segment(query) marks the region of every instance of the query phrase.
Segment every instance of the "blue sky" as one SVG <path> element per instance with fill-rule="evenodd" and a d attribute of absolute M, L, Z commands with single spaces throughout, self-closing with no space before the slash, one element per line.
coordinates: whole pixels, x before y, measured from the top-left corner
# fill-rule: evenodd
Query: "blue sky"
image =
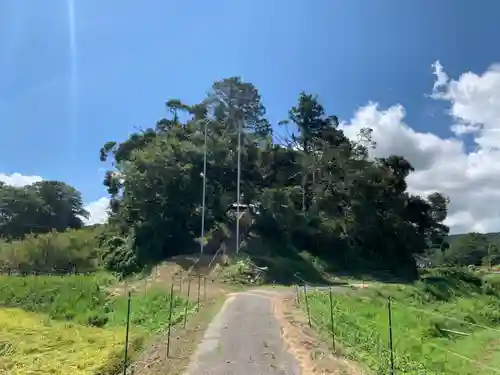
<path fill-rule="evenodd" d="M 479 2 L 451 0 L 437 1 L 364 0 L 283 0 L 263 1 L 231 0 L 195 1 L 137 0 L 106 1 L 90 0 L 44 1 L 13 0 L 0 2 L 0 173 L 8 175 L 14 173 L 66 181 L 81 190 L 87 203 L 105 196 L 101 182 L 103 174 L 97 152 L 105 141 L 124 139 L 134 126 L 148 127 L 165 114 L 164 102 L 173 96 L 191 104 L 201 99 L 214 80 L 236 74 L 260 88 L 271 121 L 276 122 L 285 117 L 301 90 L 317 93 L 329 111 L 348 122 L 358 109 L 373 100 L 383 109 L 402 103 L 406 114 L 405 120 L 416 132 L 431 132 L 442 138 L 452 137 L 448 108 L 454 103 L 429 98 L 435 79 L 430 65 L 439 59 L 448 75 L 457 79 L 464 72 L 471 71 L 481 75 L 492 63 L 500 61 L 500 49 L 496 47 L 500 28 L 500 2 L 486 0 Z"/>

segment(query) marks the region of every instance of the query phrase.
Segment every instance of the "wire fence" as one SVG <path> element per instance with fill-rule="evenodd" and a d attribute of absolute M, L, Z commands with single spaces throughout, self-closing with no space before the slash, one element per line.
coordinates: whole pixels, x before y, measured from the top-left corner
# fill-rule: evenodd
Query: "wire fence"
<path fill-rule="evenodd" d="M 174 327 L 178 330 L 186 330 L 190 313 L 189 309 L 194 308 L 194 312 L 199 312 L 203 302 L 207 300 L 207 276 L 194 273 L 180 271 L 172 276 L 169 291 L 169 302 L 168 317 L 165 328 L 166 334 L 165 355 L 164 359 L 168 360 L 171 356 L 172 331 Z M 182 298 L 184 304 L 181 321 L 175 321 L 173 318 L 173 303 L 176 296 Z M 124 350 L 125 356 L 123 362 L 123 374 L 134 374 L 136 370 L 136 366 L 130 366 L 129 359 L 127 356 L 127 349 Z M 146 277 L 144 280 L 144 293 L 148 288 L 148 281 Z M 125 346 L 128 342 L 128 334 L 129 328 L 126 329 Z M 127 316 L 127 328 L 130 323 L 129 313 Z M 158 277 L 153 272 L 154 278 Z M 128 293 L 130 299 L 131 292 Z"/>
<path fill-rule="evenodd" d="M 193 273 L 180 271 L 172 276 L 170 283 L 169 294 L 169 299 L 168 318 L 164 330 L 166 333 L 166 340 L 164 354 L 164 360 L 171 358 L 172 342 L 172 333 L 174 327 L 178 330 L 186 330 L 191 308 L 195 312 L 199 312 L 203 302 L 207 301 L 207 276 Z M 124 355 L 122 367 L 124 375 L 129 374 L 135 374 L 138 363 L 133 363 L 129 355 L 130 347 L 129 333 L 133 328 L 130 318 L 134 308 L 133 299 L 133 293 L 128 290 L 128 303 L 126 327 L 126 331 L 124 341 Z M 173 304 L 177 296 L 180 297 L 184 302 L 183 310 L 180 321 L 176 321 L 173 317 L 174 308 Z M 143 278 L 143 291 L 140 290 L 140 286 L 135 288 L 135 292 L 146 292 L 151 285 L 147 278 Z M 154 271 L 153 276 L 153 281 L 158 277 Z M 150 363 L 145 364 L 150 366 Z"/>
<path fill-rule="evenodd" d="M 111 295 L 126 297 L 126 317 L 124 323 L 123 352 L 123 358 L 118 366 L 123 374 L 134 374 L 138 368 L 137 358 L 138 354 L 134 332 L 138 330 L 142 332 L 141 321 L 145 319 L 141 316 L 145 307 L 140 305 L 145 301 L 140 297 L 146 294 L 152 287 L 166 289 L 168 296 L 164 300 L 166 304 L 164 312 L 166 319 L 160 333 L 166 334 L 161 345 L 164 351 L 163 360 L 167 361 L 171 358 L 172 344 L 171 338 L 175 329 L 177 335 L 179 331 L 186 330 L 190 316 L 195 312 L 199 312 L 203 304 L 207 299 L 207 276 L 186 271 L 177 272 L 169 279 L 159 278 L 156 268 L 151 275 L 137 280 L 126 280 L 120 285 L 109 285 Z M 51 273 L 34 273 L 29 274 L 13 272 L 6 272 L 3 274 L 12 276 L 21 283 L 28 277 L 47 276 L 58 276 L 57 272 Z M 78 303 L 82 303 L 81 299 L 88 298 L 90 307 L 92 304 L 91 300 L 97 298 L 92 292 L 79 290 L 79 296 L 75 296 L 74 303 L 78 299 Z M 12 296 L 18 302 L 24 298 L 30 299 L 34 296 L 27 296 L 30 292 L 25 290 L 26 296 L 22 296 L 13 289 Z M 49 282 L 46 277 L 39 279 Z M 134 327 L 134 322 L 138 322 L 138 326 Z M 142 362 L 142 366 L 151 364 Z M 38 291 L 45 294 L 45 289 Z M 99 322 L 93 322 L 93 326 Z M 8 302 L 5 306 L 9 306 Z"/>
<path fill-rule="evenodd" d="M 308 325 L 318 332 L 323 341 L 328 344 L 334 354 L 343 356 L 364 366 L 359 371 L 364 374 L 417 375 L 467 375 L 476 374 L 487 375 L 500 374 L 500 351 L 497 346 L 500 330 L 477 323 L 469 319 L 461 319 L 443 314 L 434 310 L 422 308 L 381 296 L 350 296 L 344 299 L 345 288 L 333 287 L 314 287 L 305 283 L 296 285 L 296 303 L 307 315 Z"/>

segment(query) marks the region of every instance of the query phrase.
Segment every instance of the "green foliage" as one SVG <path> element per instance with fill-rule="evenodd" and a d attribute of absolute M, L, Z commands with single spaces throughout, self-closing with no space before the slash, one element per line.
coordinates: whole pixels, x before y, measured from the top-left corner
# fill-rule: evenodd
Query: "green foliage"
<path fill-rule="evenodd" d="M 132 245 L 126 249 L 134 252 L 134 261 L 141 266 L 177 254 L 191 251 L 196 247 L 200 231 L 201 218 L 200 199 L 202 179 L 200 175 L 203 165 L 204 126 L 209 133 L 208 142 L 209 155 L 208 166 L 210 175 L 207 180 L 206 231 L 210 232 L 216 225 L 228 223 L 229 219 L 226 215 L 227 207 L 234 202 L 236 191 L 235 171 L 236 156 L 233 150 L 237 142 L 236 123 L 232 115 L 238 113 L 238 121 L 244 121 L 245 133 L 243 139 L 244 149 L 242 155 L 243 168 L 242 179 L 247 182 L 241 187 L 243 192 L 249 199 L 256 196 L 254 180 L 259 178 L 255 164 L 260 162 L 258 140 L 265 136 L 265 124 L 263 108 L 257 91 L 252 85 L 235 78 L 215 83 L 205 104 L 189 107 L 176 100 L 166 103 L 174 118 L 159 120 L 154 135 L 148 130 L 142 134 L 135 134 L 122 144 L 108 143 L 103 147 L 102 155 L 112 153 L 117 171 L 109 171 L 105 183 L 111 195 L 115 214 L 111 218 L 111 222 L 119 229 L 117 234 L 132 240 Z M 178 111 L 186 111 L 194 117 L 186 123 L 180 124 Z M 121 251 L 127 258 L 132 259 L 130 252 Z"/>
<path fill-rule="evenodd" d="M 166 288 L 151 288 L 146 293 L 134 295 L 132 301 L 130 323 L 133 327 L 139 327 L 149 333 L 157 333 L 165 327 L 169 320 L 170 295 Z M 126 322 L 127 302 L 127 296 L 120 296 L 111 300 L 106 307 L 109 312 L 108 315 L 109 319 L 108 326 L 125 326 Z M 183 319 L 186 301 L 175 295 L 172 304 L 173 311 L 172 318 L 173 325 Z M 191 312 L 190 308 L 187 313 Z"/>
<path fill-rule="evenodd" d="M 243 82 L 240 77 L 231 77 L 214 82 L 208 95 L 207 102 L 212 109 L 214 115 L 218 121 L 224 122 L 231 127 L 236 128 L 238 120 L 243 122 L 243 126 L 246 131 L 255 135 L 261 138 L 265 138 L 270 136 L 272 132 L 271 126 L 265 116 L 266 110 L 261 101 L 261 97 L 256 87 L 252 84 L 248 82 Z"/>
<path fill-rule="evenodd" d="M 210 252 L 217 251 L 225 232 L 217 227 L 234 228 L 227 208 L 237 199 L 237 174 L 241 175 L 241 202 L 256 207 L 255 227 L 262 237 L 278 240 L 288 249 L 305 249 L 315 257 L 343 269 L 376 268 L 416 277 L 415 255 L 442 246 L 449 229 L 443 224 L 446 217 L 448 200 L 438 192 L 425 197 L 408 194 L 406 180 L 414 167 L 399 155 L 370 159 L 367 152 L 375 146 L 369 129 L 362 129 L 357 141 L 349 140 L 339 126 L 338 117 L 327 113 L 315 94 L 299 93 L 297 104 L 288 111 L 288 123 L 299 131 L 273 145 L 271 128 L 259 91 L 253 84 L 231 76 L 214 83 L 204 99 L 192 106 L 174 97 L 165 103 L 169 115 L 151 127 L 132 134 L 122 142 L 107 141 L 100 151 L 100 160 L 109 161 L 112 167 L 106 174 L 103 183 L 111 196 L 109 224 L 98 237 L 99 258 L 85 246 L 66 255 L 60 253 L 64 247 L 54 235 L 38 238 L 28 236 L 27 245 L 13 244 L 29 250 L 18 252 L 26 255 L 8 255 L 14 265 L 28 269 L 30 262 L 46 266 L 56 265 L 66 267 L 73 260 L 94 264 L 97 257 L 107 269 L 126 275 L 175 255 L 197 251 L 200 241 L 205 241 Z M 83 218 L 88 214 L 83 208 L 80 194 L 70 186 L 56 181 L 42 181 L 23 188 L 13 188 L 0 183 L 0 235 L 10 240 L 35 234 L 81 227 Z M 206 164 L 206 199 L 204 212 L 201 206 L 205 160 Z M 56 254 L 48 261 L 35 254 Z M 200 238 L 203 212 L 205 238 Z M 296 257 L 296 250 L 292 251 L 284 256 Z M 241 142 L 240 155 L 236 151 Z"/>
<path fill-rule="evenodd" d="M 413 285 L 386 285 L 379 287 L 373 286 L 365 290 L 334 294 L 334 313 L 336 338 L 345 354 L 367 365 L 372 371 L 385 373 L 389 367 L 389 356 L 388 297 L 392 297 L 392 329 L 395 354 L 395 369 L 398 374 L 415 374 L 420 372 L 428 374 L 476 374 L 479 368 L 484 374 L 489 372 L 462 357 L 472 358 L 490 367 L 495 367 L 500 357 L 495 344 L 497 332 L 483 327 L 492 327 L 497 329 L 500 324 L 500 301 L 498 291 L 487 293 L 484 289 L 482 279 L 473 273 L 459 269 L 439 269 L 426 272 L 423 278 Z M 329 335 L 331 327 L 328 294 L 320 292 L 310 292 L 309 299 L 314 323 L 324 336 Z"/>
<path fill-rule="evenodd" d="M 450 234 L 447 238 L 447 242 L 451 245 L 453 245 L 455 241 L 456 241 L 469 234 L 470 233 L 465 233 L 467 234 Z M 493 232 L 489 233 L 485 233 L 484 236 L 489 240 L 493 242 L 499 242 L 500 240 L 500 232 Z"/>
<path fill-rule="evenodd" d="M 412 277 L 416 276 L 413 254 L 423 253 L 429 246 L 441 245 L 449 229 L 442 224 L 446 216 L 447 199 L 438 193 L 432 194 L 426 199 L 408 194 L 405 180 L 414 168 L 403 158 L 395 155 L 373 161 L 368 159 L 367 152 L 369 147 L 374 147 L 369 129 L 362 129 L 359 142 L 350 142 L 338 127 L 338 119 L 334 116 L 327 116 L 323 108 L 313 95 L 301 93 L 298 105 L 290 110 L 290 120 L 299 128 L 299 136 L 292 136 L 290 144 L 297 149 L 301 181 L 286 190 L 264 191 L 261 196 L 262 215 L 258 219 L 257 225 L 263 234 L 273 233 L 291 242 L 297 248 L 307 249 L 313 254 L 336 264 L 337 268 L 356 269 L 363 267 L 381 268 Z"/>
<path fill-rule="evenodd" d="M 0 238 L 19 239 L 30 233 L 45 233 L 52 230 L 63 231 L 70 228 L 77 229 L 83 226 L 82 218 L 88 218 L 88 212 L 84 209 L 80 192 L 65 183 L 57 181 L 41 181 L 22 187 L 15 187 L 0 183 Z"/>
<path fill-rule="evenodd" d="M 71 320 L 82 324 L 103 323 L 99 317 L 104 315 L 104 308 L 107 299 L 107 295 L 103 288 L 112 281 L 106 276 L 86 276 L 78 275 L 61 277 L 53 276 L 28 276 L 24 277 L 6 276 L 0 276 L 0 305 L 4 307 L 18 307 L 28 311 L 47 314 L 50 318 L 58 320 Z"/>
<path fill-rule="evenodd" d="M 443 253 L 439 264 L 457 265 L 461 266 L 470 265 L 474 265 L 478 266 L 482 265 L 489 266 L 500 263 L 500 242 L 497 237 L 478 233 L 469 233 L 455 238 L 451 242 L 449 248 L 445 249 Z"/>
<path fill-rule="evenodd" d="M 100 265 L 100 254 L 96 237 L 96 228 L 84 228 L 86 229 L 72 230 L 61 233 L 53 231 L 45 234 L 33 235 L 27 235 L 24 239 L 11 242 L 0 242 L 0 270 L 3 272 L 11 271 L 15 273 L 19 272 L 25 274 L 41 273 L 39 274 L 54 273 L 89 272 L 97 270 Z"/>
<path fill-rule="evenodd" d="M 0 307 L 7 307 L 20 308 L 27 311 L 46 314 L 52 319 L 70 321 L 80 324 L 98 327 L 124 327 L 126 322 L 127 304 L 127 296 L 121 296 L 111 297 L 106 290 L 115 280 L 107 274 L 101 274 L 94 276 L 30 276 L 24 277 L 0 276 Z M 170 295 L 168 290 L 153 288 L 146 293 L 133 296 L 131 319 L 131 323 L 135 329 L 140 329 L 146 332 L 155 332 L 163 328 L 168 320 Z M 177 322 L 183 317 L 185 302 L 182 298 L 174 295 L 173 308 L 173 321 Z"/>
<path fill-rule="evenodd" d="M 117 235 L 113 235 L 108 238 L 103 239 L 102 250 L 104 267 L 108 270 L 115 272 L 124 276 L 126 276 L 138 271 L 141 269 L 136 255 L 133 250 L 130 237 L 126 237 Z"/>
<path fill-rule="evenodd" d="M 224 268 L 218 278 L 225 282 L 236 285 L 259 285 L 264 283 L 263 273 L 258 270 L 253 263 L 249 258 L 242 257 L 232 264 Z"/>
<path fill-rule="evenodd" d="M 214 82 L 203 101 L 191 105 L 174 98 L 166 101 L 167 117 L 158 120 L 155 125 L 132 134 L 122 142 L 108 141 L 100 150 L 99 159 L 112 165 L 102 181 L 111 197 L 109 223 L 98 237 L 99 257 L 84 244 L 79 250 L 74 243 L 64 244 L 54 234 L 38 238 L 28 235 L 79 228 L 88 213 L 84 210 L 80 193 L 70 186 L 58 181 L 41 181 L 20 189 L 0 183 L 0 236 L 8 240 L 27 238 L 27 245 L 14 244 L 7 257 L 14 266 L 29 269 L 30 262 L 38 267 L 67 266 L 72 262 L 95 264 L 98 257 L 107 269 L 126 275 L 175 255 L 197 251 L 200 241 L 206 241 L 210 252 L 218 251 L 220 226 L 233 227 L 228 210 L 240 189 L 242 203 L 256 207 L 255 228 L 262 236 L 283 242 L 282 248 L 307 250 L 315 257 L 343 269 L 375 268 L 416 277 L 415 254 L 422 254 L 436 248 L 444 249 L 448 228 L 443 224 L 447 214 L 448 199 L 437 192 L 424 197 L 408 194 L 406 180 L 414 168 L 404 157 L 396 155 L 373 159 L 367 154 L 375 146 L 369 128 L 362 129 L 356 141 L 346 137 L 335 115 L 328 114 L 316 95 L 301 91 L 296 104 L 288 112 L 286 123 L 298 130 L 286 138 L 276 135 L 279 144 L 273 144 L 271 126 L 259 91 L 253 84 L 238 77 L 230 77 Z M 454 264 L 465 261 L 461 254 L 470 250 L 451 251 Z M 205 210 L 200 206 L 204 180 L 206 184 Z M 62 255 L 65 246 L 76 250 Z M 204 239 L 200 237 L 204 213 Z M 38 256 L 51 253 L 51 260 Z M 237 187 L 237 175 L 241 176 L 241 185 Z M 206 180 L 202 176 L 206 164 Z M 296 250 L 287 255 L 296 256 Z"/>
<path fill-rule="evenodd" d="M 165 102 L 169 116 L 158 121 L 154 126 L 133 134 L 122 142 L 111 141 L 104 144 L 99 156 L 102 161 L 111 161 L 112 169 L 107 172 L 104 183 L 111 197 L 109 226 L 98 238 L 103 264 L 107 269 L 126 275 L 174 255 L 196 251 L 200 240 L 212 245 L 210 251 L 217 252 L 221 225 L 232 229 L 233 225 L 227 211 L 237 195 L 236 176 L 241 173 L 242 203 L 256 205 L 255 228 L 263 236 L 284 242 L 283 248 L 307 250 L 315 257 L 341 268 L 383 268 L 412 277 L 416 276 L 414 255 L 442 245 L 448 229 L 443 223 L 447 213 L 447 199 L 438 193 L 423 197 L 413 196 L 406 191 L 406 179 L 414 169 L 409 162 L 398 155 L 373 160 L 368 157 L 369 148 L 375 147 L 370 129 L 362 129 L 356 142 L 349 140 L 339 126 L 338 117 L 328 114 L 315 95 L 301 92 L 297 104 L 289 110 L 287 122 L 298 129 L 298 133 L 273 145 L 271 139 L 271 128 L 259 91 L 252 83 L 243 81 L 237 76 L 214 82 L 206 97 L 200 103 L 189 105 L 176 98 Z M 0 186 L 0 228 L 12 238 L 21 237 L 39 227 L 41 232 L 54 227 L 57 231 L 82 225 L 74 217 L 85 217 L 78 192 L 64 184 L 56 182 L 44 182 L 22 189 Z M 201 198 L 206 153 L 206 167 L 205 238 L 200 239 L 202 215 Z M 241 159 L 236 151 L 241 140 Z M 28 216 L 11 214 L 21 212 L 30 212 Z M 295 257 L 294 250 L 288 256 Z"/>
<path fill-rule="evenodd" d="M 315 266 L 313 261 L 304 259 L 300 256 L 290 257 L 292 256 L 274 256 L 272 257 L 254 257 L 254 261 L 261 267 L 267 267 L 267 270 L 264 274 L 264 280 L 268 283 L 276 283 L 288 285 L 298 282 L 297 281 L 296 275 L 309 282 L 323 284 L 325 283 L 320 267 Z"/>
<path fill-rule="evenodd" d="M 291 285 L 297 282 L 296 275 L 309 282 L 321 284 L 327 283 L 326 277 L 326 273 L 329 269 L 329 264 L 320 258 L 313 255 L 305 251 L 300 251 L 294 248 L 288 243 L 276 238 L 272 240 L 268 238 L 260 236 L 255 233 L 250 233 L 240 249 L 240 260 L 251 268 L 253 274 L 258 276 L 259 282 Z M 245 267 L 232 267 L 230 273 L 238 273 L 239 269 L 245 272 Z"/>

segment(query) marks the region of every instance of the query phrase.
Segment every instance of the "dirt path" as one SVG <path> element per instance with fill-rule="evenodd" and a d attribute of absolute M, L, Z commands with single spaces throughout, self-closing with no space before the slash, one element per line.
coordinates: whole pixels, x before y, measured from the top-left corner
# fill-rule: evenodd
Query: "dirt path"
<path fill-rule="evenodd" d="M 279 320 L 275 317 L 273 299 L 280 294 L 279 292 L 258 290 L 233 294 L 227 299 L 217 316 L 213 319 L 195 353 L 185 375 L 301 375 L 301 370 L 298 361 L 288 352 L 283 338 Z"/>

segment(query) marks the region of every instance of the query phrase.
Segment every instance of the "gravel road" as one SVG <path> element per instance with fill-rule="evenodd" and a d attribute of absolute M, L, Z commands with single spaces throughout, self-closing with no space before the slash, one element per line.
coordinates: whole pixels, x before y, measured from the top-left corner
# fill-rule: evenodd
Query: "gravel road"
<path fill-rule="evenodd" d="M 236 294 L 228 298 L 221 310 L 208 327 L 203 340 L 198 347 L 187 370 L 186 375 L 301 375 L 300 366 L 294 357 L 286 351 L 286 346 L 282 338 L 280 325 L 273 313 L 274 306 L 271 298 L 279 292 L 260 290 L 255 290 Z"/>

